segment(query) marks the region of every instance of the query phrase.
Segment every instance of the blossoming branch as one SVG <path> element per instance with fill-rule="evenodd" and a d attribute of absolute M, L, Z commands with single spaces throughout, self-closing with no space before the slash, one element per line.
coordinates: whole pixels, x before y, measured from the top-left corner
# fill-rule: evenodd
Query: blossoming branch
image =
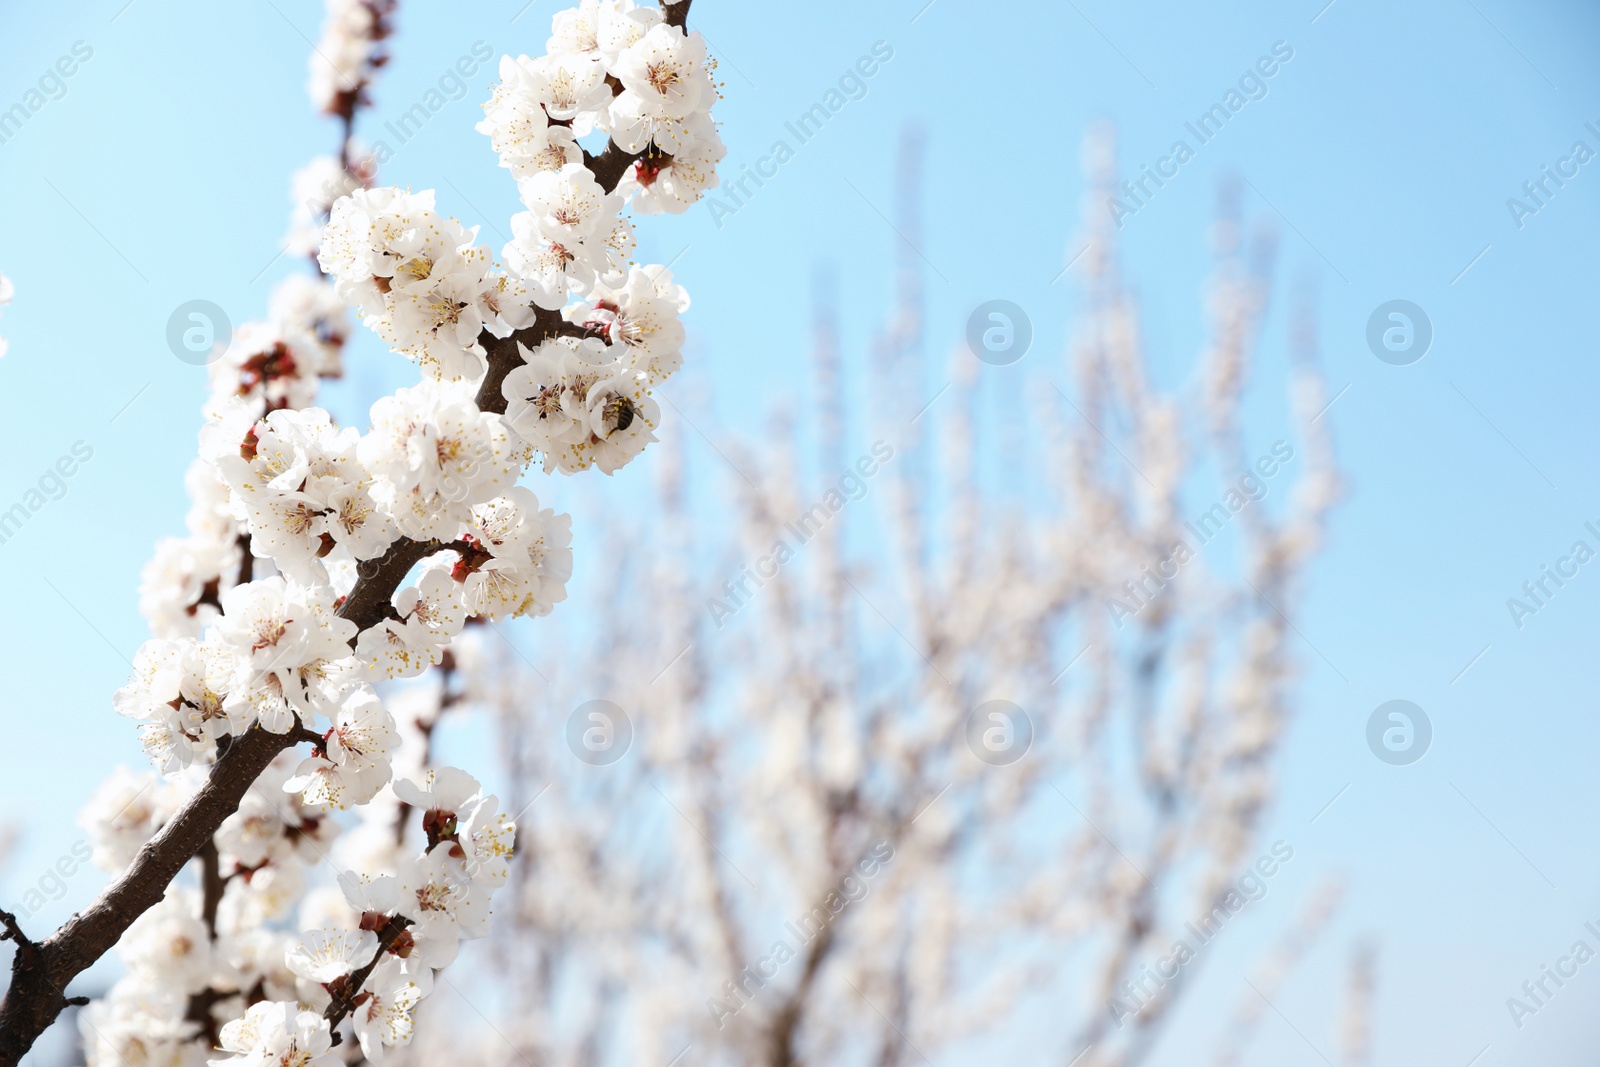
<path fill-rule="evenodd" d="M 140 602 L 153 630 L 115 707 L 134 721 L 160 776 L 114 775 L 84 813 L 100 865 L 118 876 L 98 900 L 40 943 L 2 916 L 18 950 L 0 1018 L 0 1065 L 13 1065 L 68 1003 L 67 983 L 119 942 L 128 973 L 85 1016 L 88 1062 L 197 1062 L 218 1044 L 228 1055 L 210 1063 L 332 1065 L 346 1019 L 367 1060 L 411 1038 L 411 1013 L 463 940 L 485 933 L 491 895 L 504 881 L 516 826 L 468 772 L 449 767 L 395 776 L 400 730 L 378 687 L 440 665 L 469 619 L 546 614 L 564 599 L 572 565 L 570 524 L 517 482 L 536 461 L 545 474 L 619 470 L 654 441 L 661 415 L 652 393 L 680 367 L 687 296 L 662 265 L 633 265 L 634 226 L 622 213 L 682 213 L 714 184 L 723 149 L 709 112 L 718 95 L 702 38 L 685 30 L 689 0 L 639 7 L 630 0 L 589 0 L 555 16 L 544 56 L 505 56 L 480 129 L 518 185 L 523 207 L 497 260 L 472 229 L 438 211 L 434 193 L 373 186 L 376 161 L 361 154 L 351 132 L 386 53 L 394 0 L 331 0 L 310 86 L 314 102 L 343 123 L 338 158 L 322 158 L 296 176 L 297 209 L 289 244 L 316 259 L 322 277 L 289 279 L 275 292 L 267 321 L 243 325 L 213 368 L 186 536 L 163 542 L 144 577 Z M 314 403 L 319 379 L 339 374 L 349 310 L 421 371 L 418 382 L 374 403 L 367 432 L 339 425 Z M 334 812 L 379 803 L 417 811 L 425 840 L 421 852 L 374 851 L 319 891 L 305 888 L 341 829 Z M 298 906 L 302 937 L 282 929 Z M 173 881 L 193 862 L 197 885 Z"/>

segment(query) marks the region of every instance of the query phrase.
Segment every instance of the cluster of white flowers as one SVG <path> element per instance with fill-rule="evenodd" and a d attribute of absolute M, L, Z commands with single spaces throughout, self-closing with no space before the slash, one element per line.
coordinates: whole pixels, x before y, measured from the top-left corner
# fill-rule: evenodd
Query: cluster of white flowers
<path fill-rule="evenodd" d="M 313 103 L 320 111 L 349 119 L 363 99 L 363 91 L 387 57 L 381 46 L 390 33 L 389 18 L 396 5 L 394 0 L 328 0 L 322 36 L 311 57 L 309 91 Z"/>
<path fill-rule="evenodd" d="M 588 337 L 557 337 L 531 349 L 518 346 L 525 363 L 511 372 L 501 387 L 507 402 L 506 422 L 544 456 L 544 470 L 574 472 L 595 465 L 608 475 L 628 462 L 654 438 L 652 431 L 660 419 L 659 405 L 649 396 L 651 389 L 681 367 L 682 326 L 677 315 L 688 307 L 688 296 L 663 266 L 633 267 L 620 287 L 595 284 L 588 300 L 564 308 L 564 317 L 584 330 Z"/>
<path fill-rule="evenodd" d="M 475 386 L 485 377 L 492 342 L 512 343 L 525 362 L 504 378 L 505 424 L 518 440 L 540 454 L 544 471 L 570 473 L 596 466 L 609 475 L 654 441 L 661 411 L 649 394 L 680 367 L 683 331 L 677 317 L 688 308 L 688 297 L 663 266 L 632 266 L 633 226 L 621 213 L 630 204 L 642 212 L 683 211 L 717 181 L 715 165 L 725 153 L 709 112 L 718 95 L 702 38 L 665 21 L 661 9 L 624 0 L 586 0 L 580 7 L 557 15 L 544 57 L 505 57 L 480 127 L 517 183 L 525 210 L 514 216 L 500 267 L 473 230 L 437 211 L 433 193 L 387 188 L 358 189 L 333 205 L 319 260 L 343 296 L 391 347 L 417 361 L 431 380 Z M 426 393 L 396 407 L 416 410 L 455 394 Z M 591 155 L 582 142 L 606 137 L 606 150 Z M 620 154 L 625 166 L 600 165 Z"/>
<path fill-rule="evenodd" d="M 435 212 L 433 192 L 413 194 L 390 188 L 360 190 L 335 202 L 319 255 L 322 269 L 334 277 L 339 295 L 364 312 L 364 321 L 394 349 L 413 358 L 440 380 L 480 378 L 487 366 L 480 335 L 487 329 L 500 338 L 532 322 L 533 310 L 524 293 L 515 289 L 510 279 L 492 277 L 490 251 L 472 243 L 476 233 Z"/>
<path fill-rule="evenodd" d="M 391 842 L 377 875 L 344 870 L 333 884 L 306 890 L 316 866 L 337 847 L 340 828 L 310 802 L 311 788 L 294 796 L 296 784 L 322 773 L 309 764 L 329 761 L 319 754 L 295 769 L 287 752 L 269 767 L 215 836 L 211 875 L 222 888 L 208 908 L 198 891 L 177 885 L 129 928 L 119 946 L 128 970 L 105 998 L 87 1008 L 83 1022 L 87 1063 L 200 1067 L 216 1047 L 231 1055 L 208 1059 L 212 1065 L 333 1064 L 333 1023 L 347 1015 L 364 1056 L 373 1063 L 411 1038 L 413 1009 L 432 989 L 435 970 L 453 962 L 461 942 L 487 933 L 490 895 L 505 882 L 516 826 L 468 773 L 448 766 L 395 782 L 386 792 L 390 804 L 407 803 L 421 813 L 425 850 L 402 858 Z M 83 814 L 99 867 L 116 874 L 176 810 L 186 782 L 122 773 L 109 780 Z M 393 742 L 389 726 L 357 723 L 329 734 L 326 755 Z"/>
<path fill-rule="evenodd" d="M 716 95 L 701 39 L 628 0 L 591 0 L 556 17 L 548 57 L 505 59 L 484 127 L 518 180 L 524 205 L 500 265 L 469 229 L 435 211 L 434 193 L 371 187 L 372 163 L 351 153 L 350 125 L 381 53 L 393 0 L 329 0 L 326 32 L 311 89 L 318 106 L 346 120 L 343 149 L 296 174 L 289 249 L 312 255 L 325 276 L 289 278 L 274 291 L 267 320 L 242 324 L 212 362 L 199 457 L 186 476 L 192 502 L 186 536 L 162 541 L 144 574 L 140 602 L 152 630 L 114 704 L 137 727 L 158 774 L 113 776 L 82 815 L 102 867 L 120 873 L 201 788 L 240 739 L 278 735 L 284 747 L 199 856 L 199 885 L 175 884 L 120 942 L 127 974 L 84 1016 L 88 1063 L 198 1064 L 220 1046 L 229 1065 L 333 1064 L 341 1020 L 349 1018 L 367 1060 L 410 1039 L 411 1011 L 465 939 L 485 933 L 489 894 L 505 881 L 514 827 L 465 771 L 428 768 L 427 732 L 443 706 L 456 651 L 471 621 L 546 614 L 565 598 L 572 567 L 570 522 L 516 482 L 539 458 L 545 472 L 616 471 L 652 441 L 661 413 L 650 392 L 680 367 L 687 296 L 664 267 L 632 265 L 633 231 L 621 210 L 682 210 L 710 183 L 722 151 L 708 112 Z M 391 348 L 421 366 L 422 380 L 372 404 L 368 431 L 342 427 L 315 404 L 320 379 L 339 375 L 352 306 Z M 445 680 L 430 711 L 410 707 L 426 670 Z M 408 812 L 416 811 L 427 843 L 421 855 L 406 851 Z M 331 857 L 339 886 L 316 885 L 318 861 Z M 316 932 L 294 941 L 290 924 Z"/>
<path fill-rule="evenodd" d="M 545 57 L 502 58 L 500 83 L 486 107 L 487 119 L 479 125 L 521 185 L 524 202 L 534 217 L 517 237 L 532 260 L 565 259 L 564 251 L 582 258 L 569 242 L 586 236 L 581 213 L 566 221 L 550 218 L 550 210 L 577 207 L 579 212 L 599 212 L 608 206 L 573 167 L 584 159 L 576 140 L 595 128 L 605 132 L 621 151 L 643 154 L 616 190 L 641 213 L 682 213 L 717 183 L 716 164 L 727 154 L 708 112 L 717 94 L 702 38 L 667 24 L 660 9 L 623 0 L 584 0 L 579 7 L 556 15 Z"/>
<path fill-rule="evenodd" d="M 14 286 L 10 279 L 0 273 L 0 310 L 12 303 L 14 292 Z M 5 338 L 0 337 L 0 358 L 8 352 L 8 343 Z"/>
<path fill-rule="evenodd" d="M 223 426 L 247 426 L 264 415 L 304 407 L 315 401 L 320 378 L 339 376 L 342 350 L 350 329 L 348 312 L 327 284 L 302 276 L 290 276 L 275 288 L 267 320 L 241 323 L 227 348 L 209 365 L 212 394 L 206 405 L 208 424 L 202 438 L 215 441 Z M 194 461 L 185 479 L 192 503 L 185 536 L 162 539 L 143 574 L 140 588 L 141 608 L 156 638 L 198 637 L 217 619 L 223 594 L 251 570 L 249 554 L 250 529 L 244 525 L 245 512 L 212 453 Z M 230 449 L 237 456 L 244 431 Z"/>

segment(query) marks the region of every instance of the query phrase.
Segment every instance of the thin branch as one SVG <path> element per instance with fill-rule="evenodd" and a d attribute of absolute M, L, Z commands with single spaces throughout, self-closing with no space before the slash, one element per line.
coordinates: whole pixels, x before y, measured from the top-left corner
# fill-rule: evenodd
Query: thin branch
<path fill-rule="evenodd" d="M 309 743 L 320 749 L 325 749 L 328 739 L 327 735 L 318 733 L 303 726 L 297 724 L 295 728 L 290 731 L 289 736 L 292 743 Z"/>
<path fill-rule="evenodd" d="M 410 920 L 398 914 L 391 917 L 379 935 L 379 948 L 368 963 L 341 981 L 331 1001 L 324 1014 L 335 1034 L 335 1043 L 339 1040 L 336 1032 L 339 1025 L 357 1006 L 362 997 L 361 993 L 362 987 L 385 955 L 395 944 L 411 924 Z"/>
<path fill-rule="evenodd" d="M 772 1067 L 792 1067 L 799 1062 L 796 1045 L 807 1002 L 824 959 L 834 944 L 834 928 L 829 926 L 824 928 L 811 943 L 800 979 L 796 987 L 773 1018 L 766 1039 L 768 1064 Z"/>
<path fill-rule="evenodd" d="M 37 945 L 28 938 L 22 931 L 15 915 L 7 911 L 0 910 L 0 921 L 4 927 L 4 932 L 0 934 L 0 940 L 13 940 L 17 945 L 18 956 L 24 953 L 31 954 L 37 952 Z"/>

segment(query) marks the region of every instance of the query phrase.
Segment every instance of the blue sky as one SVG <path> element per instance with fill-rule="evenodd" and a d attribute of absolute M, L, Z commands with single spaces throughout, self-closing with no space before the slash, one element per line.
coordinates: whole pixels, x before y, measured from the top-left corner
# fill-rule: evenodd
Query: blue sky
<path fill-rule="evenodd" d="M 1313 1064 L 1330 1055 L 1341 962 L 1357 937 L 1379 946 L 1377 1063 L 1501 1064 L 1574 1064 L 1596 1041 L 1600 964 L 1589 965 L 1519 1032 L 1504 1001 L 1600 919 L 1593 619 L 1600 602 L 1600 563 L 1590 563 L 1519 630 L 1505 602 L 1600 520 L 1595 455 L 1593 302 L 1600 162 L 1588 162 L 1519 227 L 1506 202 L 1584 141 L 1600 152 L 1596 8 L 1574 2 L 1485 0 L 1185 3 L 976 4 L 962 0 L 756 5 L 697 0 L 694 16 L 722 63 L 728 174 L 755 163 L 878 42 L 893 53 L 852 100 L 732 217 L 702 211 L 641 226 L 641 258 L 668 262 L 692 292 L 690 362 L 676 399 L 715 427 L 758 434 L 774 399 L 806 387 L 810 276 L 821 262 L 838 270 L 846 355 L 857 364 L 886 309 L 893 257 L 893 157 L 899 130 L 915 122 L 927 138 L 923 238 L 932 352 L 959 342 L 970 309 L 997 297 L 1021 304 L 1035 324 L 1031 368 L 1057 379 L 1074 300 L 1065 267 L 1080 206 L 1079 141 L 1091 122 L 1116 122 L 1124 168 L 1152 164 L 1279 41 L 1293 52 L 1252 100 L 1124 226 L 1125 251 L 1158 377 L 1178 385 L 1202 343 L 1201 290 L 1209 260 L 1205 237 L 1219 181 L 1242 176 L 1246 214 L 1279 224 L 1282 280 L 1314 278 L 1340 459 L 1351 483 L 1301 617 L 1305 679 L 1270 835 L 1293 842 L 1297 859 L 1207 965 L 1207 988 L 1176 1021 L 1200 1041 L 1251 965 L 1322 875 L 1342 874 L 1352 894 L 1333 931 L 1286 987 L 1252 1048 L 1251 1063 Z M 155 538 L 181 529 L 183 468 L 193 450 L 204 371 L 174 359 L 163 341 L 168 314 L 187 299 L 215 300 L 237 321 L 263 313 L 269 284 L 300 265 L 274 259 L 288 214 L 287 175 L 336 135 L 305 103 L 306 56 L 321 20 L 313 0 L 98 0 L 72 8 L 12 5 L 0 19 L 0 110 L 20 100 L 81 41 L 93 54 L 0 150 L 0 266 L 19 290 L 0 325 L 13 350 L 0 366 L 0 504 L 10 506 L 80 440 L 94 455 L 0 552 L 10 754 L 0 796 L 28 827 L 4 890 L 14 897 L 77 838 L 72 816 L 110 764 L 140 757 L 108 702 L 143 634 L 134 585 Z M 408 7 L 369 131 L 400 116 L 479 40 L 498 51 L 538 51 L 554 6 L 547 0 Z M 472 126 L 490 70 L 395 152 L 386 180 L 439 190 L 441 204 L 499 244 L 516 195 Z M 1435 727 L 1431 752 L 1408 768 L 1381 764 L 1364 747 L 1367 715 L 1394 697 L 1422 705 Z M 1393 298 L 1421 305 L 1435 330 L 1430 352 L 1410 367 L 1379 362 L 1364 341 L 1369 314 Z M 1282 341 L 1252 396 L 1253 427 L 1269 442 L 1281 424 Z M 329 396 L 347 416 L 405 372 L 371 361 Z M 50 920 L 93 896 L 95 875 L 78 875 Z M 1269 318 L 1269 337 L 1283 338 L 1283 300 Z M 1189 1062 L 1174 1044 L 1156 1062 Z"/>

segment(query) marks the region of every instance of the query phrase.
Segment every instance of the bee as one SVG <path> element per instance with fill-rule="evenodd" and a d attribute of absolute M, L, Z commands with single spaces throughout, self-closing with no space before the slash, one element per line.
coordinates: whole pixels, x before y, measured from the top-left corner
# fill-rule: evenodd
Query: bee
<path fill-rule="evenodd" d="M 608 402 L 605 409 L 605 415 L 608 420 L 614 420 L 614 432 L 627 430 L 634 420 L 637 409 L 630 398 L 619 394 Z"/>

